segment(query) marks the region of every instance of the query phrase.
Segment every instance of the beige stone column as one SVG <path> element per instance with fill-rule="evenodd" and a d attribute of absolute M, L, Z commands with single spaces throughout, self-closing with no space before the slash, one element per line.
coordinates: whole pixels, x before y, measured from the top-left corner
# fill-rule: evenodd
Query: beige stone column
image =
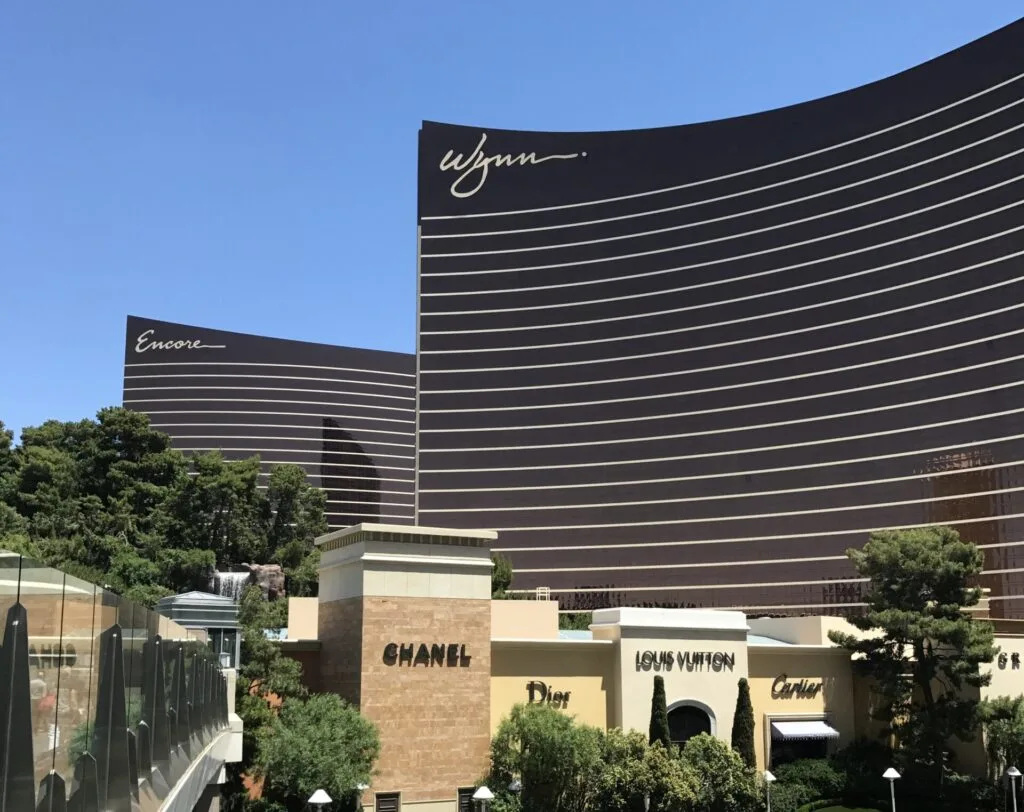
<path fill-rule="evenodd" d="M 321 677 L 324 690 L 341 694 L 378 726 L 382 747 L 377 773 L 362 803 L 371 808 L 378 793 L 401 793 L 401 806 L 424 812 L 454 811 L 459 788 L 473 787 L 488 771 L 490 698 L 491 574 L 490 545 L 498 534 L 488 531 L 462 531 L 421 527 L 363 524 L 318 538 L 321 554 L 319 600 L 319 636 L 321 643 Z"/>

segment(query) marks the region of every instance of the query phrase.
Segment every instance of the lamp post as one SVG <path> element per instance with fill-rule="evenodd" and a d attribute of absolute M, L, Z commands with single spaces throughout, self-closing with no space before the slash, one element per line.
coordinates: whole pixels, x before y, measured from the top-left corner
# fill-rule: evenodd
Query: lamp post
<path fill-rule="evenodd" d="M 771 785 L 776 779 L 774 775 L 769 771 L 765 769 L 763 776 L 765 783 L 767 807 L 767 812 L 771 812 L 771 800 L 770 789 Z"/>
<path fill-rule="evenodd" d="M 649 812 L 650 808 L 650 794 L 645 793 L 643 801 L 644 801 L 644 808 L 645 812 Z"/>
<path fill-rule="evenodd" d="M 493 793 L 485 786 L 480 786 L 475 792 L 472 797 L 473 801 L 476 802 L 479 812 L 487 812 L 489 803 L 494 797 Z"/>
<path fill-rule="evenodd" d="M 883 773 L 883 777 L 890 782 L 890 794 L 891 798 L 892 812 L 896 812 L 895 794 L 894 787 L 894 782 L 902 777 L 900 775 L 895 769 L 890 767 Z"/>
<path fill-rule="evenodd" d="M 1014 812 L 1017 812 L 1016 789 L 1016 779 L 1022 776 L 1020 771 L 1015 766 L 1011 766 L 1007 771 L 1006 774 L 1010 781 L 1011 792 L 1013 799 L 1013 808 Z"/>
<path fill-rule="evenodd" d="M 318 810 L 323 810 L 324 807 L 332 802 L 331 797 L 322 789 L 318 789 L 312 794 L 308 800 L 308 804 Z"/>
<path fill-rule="evenodd" d="M 522 783 L 518 778 L 514 778 L 508 786 L 508 790 L 512 793 L 517 796 L 522 792 Z"/>

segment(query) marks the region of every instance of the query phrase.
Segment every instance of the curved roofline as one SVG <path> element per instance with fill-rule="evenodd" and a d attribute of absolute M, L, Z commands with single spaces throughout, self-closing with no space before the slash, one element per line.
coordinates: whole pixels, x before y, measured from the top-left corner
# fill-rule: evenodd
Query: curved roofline
<path fill-rule="evenodd" d="M 727 124 L 786 112 L 859 94 L 871 92 L 889 83 L 927 70 L 939 63 L 983 45 L 988 41 L 1007 33 L 1016 26 L 1024 27 L 1024 16 L 1016 20 L 953 49 L 897 72 L 869 82 L 829 94 L 777 107 L 763 109 L 734 116 L 654 127 L 607 130 L 594 129 L 588 130 L 527 130 L 493 127 L 484 125 L 447 122 L 424 119 L 421 125 L 481 131 L 485 131 L 491 134 L 563 136 L 633 134 L 655 133 L 709 125 Z"/>

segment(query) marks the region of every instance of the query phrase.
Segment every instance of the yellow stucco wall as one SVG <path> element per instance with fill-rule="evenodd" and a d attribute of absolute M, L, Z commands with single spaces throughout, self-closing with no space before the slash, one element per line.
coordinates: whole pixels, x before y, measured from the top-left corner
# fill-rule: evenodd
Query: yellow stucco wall
<path fill-rule="evenodd" d="M 581 723 L 606 728 L 610 714 L 611 686 L 614 657 L 613 646 L 608 644 L 580 643 L 562 643 L 554 645 L 527 641 L 517 641 L 509 643 L 491 643 L 491 735 L 514 705 L 530 702 L 529 682 L 545 683 L 549 695 L 569 693 L 568 701 L 562 701 L 555 706 Z M 540 688 L 534 685 L 534 701 L 540 701 Z"/>
<path fill-rule="evenodd" d="M 854 697 L 854 686 L 849 656 L 834 649 L 787 651 L 786 647 L 750 647 L 748 654 L 749 681 L 755 717 L 755 745 L 759 769 L 764 769 L 770 754 L 770 721 L 823 719 L 841 734 L 836 746 L 844 746 L 856 738 L 857 718 Z M 772 684 L 784 674 L 789 683 L 807 682 L 822 687 L 812 695 L 772 696 Z"/>

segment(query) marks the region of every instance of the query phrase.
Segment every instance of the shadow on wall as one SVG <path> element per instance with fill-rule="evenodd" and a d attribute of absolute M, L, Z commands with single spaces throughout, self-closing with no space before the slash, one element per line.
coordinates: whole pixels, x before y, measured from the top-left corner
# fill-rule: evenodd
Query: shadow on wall
<path fill-rule="evenodd" d="M 364 522 L 372 522 L 380 519 L 380 475 L 372 459 L 349 431 L 342 428 L 334 418 L 324 417 L 322 421 L 322 449 L 320 471 L 322 486 L 327 495 L 328 520 L 331 525 L 350 526 Z"/>

